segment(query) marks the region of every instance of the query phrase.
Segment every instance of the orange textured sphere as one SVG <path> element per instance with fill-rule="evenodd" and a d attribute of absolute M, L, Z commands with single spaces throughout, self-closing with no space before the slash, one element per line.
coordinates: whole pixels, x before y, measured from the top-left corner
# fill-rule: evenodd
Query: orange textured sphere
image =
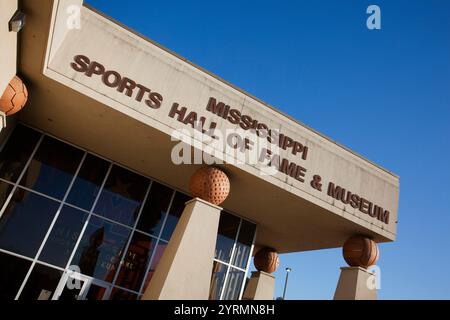
<path fill-rule="evenodd" d="M 377 244 L 372 240 L 366 237 L 360 236 L 352 236 L 344 242 L 343 251 L 343 255 L 345 260 L 349 266 L 356 267 L 361 267 L 366 268 L 370 266 L 375 265 L 379 257 L 379 252 Z"/>
<path fill-rule="evenodd" d="M 197 170 L 192 176 L 190 180 L 189 187 L 191 193 L 193 197 L 197 197 L 216 205 L 221 204 L 227 197 L 229 193 L 230 189 L 230 182 L 227 176 L 224 172 L 217 168 L 213 167 L 204 167 Z"/>
<path fill-rule="evenodd" d="M 4 112 L 8 116 L 9 116 L 19 111 L 23 108 L 27 101 L 28 96 L 28 92 L 25 85 L 19 77 L 15 76 L 9 83 L 0 99 L 0 111 Z"/>
<path fill-rule="evenodd" d="M 254 258 L 254 262 L 255 268 L 259 271 L 268 272 L 266 273 L 271 273 L 275 272 L 279 265 L 279 257 L 277 253 L 274 249 L 268 248 L 264 248 L 260 250 L 255 254 Z"/>

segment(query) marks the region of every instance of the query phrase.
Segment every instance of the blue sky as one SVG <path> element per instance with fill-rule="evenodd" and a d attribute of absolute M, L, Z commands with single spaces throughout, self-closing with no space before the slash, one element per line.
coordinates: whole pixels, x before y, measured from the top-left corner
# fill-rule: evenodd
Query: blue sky
<path fill-rule="evenodd" d="M 449 207 L 450 191 L 450 1 L 442 0 L 380 1 L 372 2 L 352 0 L 318 1 L 245 1 L 240 0 L 216 1 L 121 1 L 90 0 L 86 2 L 128 26 L 281 110 L 400 176 L 400 195 L 398 241 L 380 245 L 381 289 L 379 299 L 450 299 L 450 211 Z M 286 265 L 292 267 L 286 299 L 332 299 L 339 275 L 339 267 L 345 265 L 340 248 L 283 255 L 277 275 L 276 296 L 282 295 Z M 381 30 L 368 30 L 366 26 L 366 7 L 376 3 L 381 9 Z"/>

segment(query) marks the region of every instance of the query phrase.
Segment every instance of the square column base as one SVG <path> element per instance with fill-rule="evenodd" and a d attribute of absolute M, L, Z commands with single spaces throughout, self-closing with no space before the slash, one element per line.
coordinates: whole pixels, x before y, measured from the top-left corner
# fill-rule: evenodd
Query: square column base
<path fill-rule="evenodd" d="M 260 271 L 252 272 L 251 277 L 247 285 L 242 299 L 245 300 L 274 300 L 275 281 L 275 277 L 268 273 Z"/>
<path fill-rule="evenodd" d="M 363 268 L 359 267 L 341 267 L 341 272 L 337 287 L 334 296 L 334 300 L 377 300 L 377 292 L 376 288 L 372 288 L 373 279 L 376 275 L 370 272 Z"/>

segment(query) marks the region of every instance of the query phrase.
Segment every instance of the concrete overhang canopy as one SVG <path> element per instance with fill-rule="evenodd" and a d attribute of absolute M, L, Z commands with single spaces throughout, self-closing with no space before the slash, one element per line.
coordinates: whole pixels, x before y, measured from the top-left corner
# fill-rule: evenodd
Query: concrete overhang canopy
<path fill-rule="evenodd" d="M 223 204 L 224 208 L 258 224 L 256 244 L 274 247 L 281 253 L 337 247 L 341 246 L 347 237 L 356 233 L 372 236 L 377 242 L 393 241 L 396 237 L 399 184 L 398 177 L 365 159 L 226 82 L 88 7 L 79 0 L 23 0 L 20 8 L 27 16 L 27 26 L 20 32 L 19 72 L 27 83 L 30 92 L 28 106 L 19 115 L 20 121 L 128 167 L 187 193 L 189 177 L 200 165 L 174 164 L 171 159 L 172 148 L 179 142 L 171 140 L 170 134 L 177 129 L 195 130 L 188 125 L 169 115 L 174 103 L 217 125 L 217 130 L 235 129 L 241 126 L 205 109 L 211 97 L 255 121 L 261 123 L 300 144 L 307 153 L 293 154 L 291 147 L 281 151 L 280 158 L 303 169 L 304 176 L 293 176 L 279 171 L 274 175 L 262 175 L 258 165 L 250 163 L 220 165 L 231 179 L 231 193 Z M 120 91 L 113 81 L 120 76 L 144 87 L 145 98 L 138 99 L 137 89 L 127 94 L 128 81 Z M 78 7 L 80 11 L 79 26 L 67 23 L 68 15 L 76 13 Z M 311 182 L 316 175 L 321 177 L 321 191 Z M 92 73 L 86 72 L 85 66 L 98 63 Z M 149 97 L 154 92 L 161 96 L 160 106 L 155 106 L 159 96 Z M 102 75 L 110 70 L 106 82 Z M 373 217 L 367 213 L 370 206 Z"/>

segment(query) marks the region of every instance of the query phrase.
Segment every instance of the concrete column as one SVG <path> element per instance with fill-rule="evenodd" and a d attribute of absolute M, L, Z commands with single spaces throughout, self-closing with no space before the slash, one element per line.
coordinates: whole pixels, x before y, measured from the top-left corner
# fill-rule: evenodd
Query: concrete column
<path fill-rule="evenodd" d="M 213 261 L 221 208 L 206 201 L 199 198 L 195 198 L 188 201 L 169 243 L 165 250 L 156 270 L 142 298 L 144 300 L 173 300 L 177 299 L 196 300 L 204 300 L 208 299 L 213 266 Z"/>
<path fill-rule="evenodd" d="M 375 274 L 372 273 L 361 267 L 342 267 L 340 276 L 338 284 L 335 292 L 334 299 L 337 300 L 377 300 L 377 290 L 373 286 Z"/>
<path fill-rule="evenodd" d="M 260 271 L 252 272 L 251 277 L 247 285 L 243 295 L 243 300 L 274 300 L 275 281 L 275 277 L 267 272 Z"/>

